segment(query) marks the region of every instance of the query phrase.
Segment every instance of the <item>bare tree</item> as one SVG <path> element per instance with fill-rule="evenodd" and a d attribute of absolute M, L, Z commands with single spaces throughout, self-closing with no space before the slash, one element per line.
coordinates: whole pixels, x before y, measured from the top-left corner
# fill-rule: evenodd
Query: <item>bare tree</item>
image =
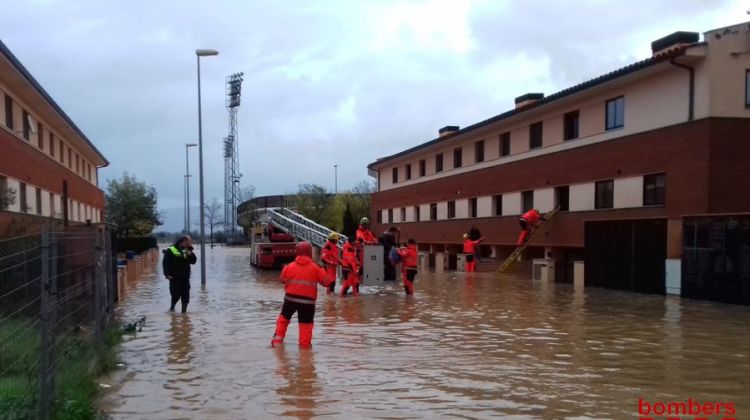
<path fill-rule="evenodd" d="M 218 201 L 214 196 L 210 204 L 205 204 L 205 220 L 206 224 L 209 229 L 210 233 L 210 245 L 213 249 L 214 244 L 213 241 L 213 235 L 214 227 L 219 226 L 223 224 L 223 220 L 220 219 L 222 207 Z"/>

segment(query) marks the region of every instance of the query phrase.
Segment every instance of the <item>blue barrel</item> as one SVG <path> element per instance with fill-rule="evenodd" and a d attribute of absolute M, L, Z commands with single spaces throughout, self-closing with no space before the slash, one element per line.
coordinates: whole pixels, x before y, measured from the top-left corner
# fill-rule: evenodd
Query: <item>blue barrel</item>
<path fill-rule="evenodd" d="M 134 251 L 126 251 L 126 258 L 129 260 L 133 260 L 136 254 Z"/>

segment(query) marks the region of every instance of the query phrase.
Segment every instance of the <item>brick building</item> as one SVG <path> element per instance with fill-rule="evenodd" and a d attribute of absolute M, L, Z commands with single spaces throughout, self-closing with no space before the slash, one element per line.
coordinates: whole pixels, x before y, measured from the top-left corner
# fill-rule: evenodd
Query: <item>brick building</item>
<path fill-rule="evenodd" d="M 684 216 L 750 212 L 750 167 L 746 162 L 750 154 L 750 22 L 706 32 L 702 41 L 697 33 L 679 32 L 652 42 L 653 56 L 548 96 L 535 93 L 517 97 L 515 109 L 463 128 L 448 126 L 440 130 L 439 137 L 371 163 L 368 167 L 378 182 L 378 190 L 372 197 L 374 228 L 381 231 L 391 224 L 401 227 L 401 237 L 415 237 L 425 251 L 445 253 L 452 262 L 460 251 L 461 235 L 476 223 L 486 238 L 483 254 L 501 259 L 513 250 L 519 231 L 518 216 L 533 206 L 544 213 L 558 206 L 562 209 L 535 240 L 529 256 L 549 256 L 557 261 L 557 280 L 571 280 L 573 261 L 585 261 L 586 284 L 658 293 L 670 292 L 667 282 L 677 280 L 675 293 L 679 293 L 679 276 L 683 246 Z"/>
<path fill-rule="evenodd" d="M 0 41 L 0 188 L 14 191 L 15 200 L 6 209 L 0 209 L 0 224 L 7 223 L 21 214 L 44 218 L 59 219 L 67 223 L 102 222 L 104 206 L 104 193 L 98 186 L 98 168 L 108 166 L 108 161 L 4 44 Z"/>

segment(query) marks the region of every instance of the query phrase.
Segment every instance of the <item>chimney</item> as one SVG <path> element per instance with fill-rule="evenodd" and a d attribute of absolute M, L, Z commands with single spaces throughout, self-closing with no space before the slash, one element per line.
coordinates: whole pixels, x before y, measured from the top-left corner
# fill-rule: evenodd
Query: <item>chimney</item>
<path fill-rule="evenodd" d="M 515 98 L 515 110 L 520 108 L 531 104 L 545 97 L 543 93 L 528 93 L 521 96 Z"/>
<path fill-rule="evenodd" d="M 695 43 L 699 41 L 699 33 L 691 32 L 678 31 L 654 41 L 651 43 L 652 55 L 653 56 L 688 45 Z"/>
<path fill-rule="evenodd" d="M 439 137 L 443 137 L 451 134 L 455 132 L 459 131 L 460 127 L 458 126 L 446 126 L 444 127 L 439 129 Z"/>

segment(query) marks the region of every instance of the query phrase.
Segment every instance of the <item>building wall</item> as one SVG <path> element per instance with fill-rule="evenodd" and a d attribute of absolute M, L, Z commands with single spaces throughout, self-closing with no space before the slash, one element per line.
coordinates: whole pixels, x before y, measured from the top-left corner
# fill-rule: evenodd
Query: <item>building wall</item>
<path fill-rule="evenodd" d="M 85 153 L 60 134 L 47 120 L 43 120 L 37 112 L 14 91 L 0 79 L 0 129 L 4 129 L 14 135 L 21 141 L 26 142 L 34 147 L 41 153 L 48 157 L 53 162 L 60 164 L 93 185 L 97 185 L 98 179 L 96 165 L 90 160 L 85 157 Z M 13 104 L 13 130 L 7 127 L 5 119 L 5 94 L 12 98 Z M 24 110 L 31 118 L 31 125 L 32 129 L 27 140 L 23 134 L 23 114 Z M 68 149 L 72 151 L 72 159 L 68 159 Z M 76 159 L 79 163 L 76 168 Z"/>
<path fill-rule="evenodd" d="M 588 93 L 530 110 L 487 127 L 463 134 L 441 144 L 418 151 L 378 167 L 385 176 L 381 177 L 380 191 L 384 191 L 393 188 L 425 182 L 459 173 L 477 170 L 492 166 L 506 164 L 543 154 L 554 153 L 596 142 L 605 141 L 686 121 L 688 116 L 688 72 L 663 62 L 639 79 L 626 79 L 600 89 L 595 93 Z M 625 127 L 605 131 L 605 101 L 621 95 L 625 96 Z M 579 138 L 569 141 L 563 141 L 563 114 L 575 110 L 579 110 Z M 529 125 L 538 121 L 543 121 L 543 147 L 529 151 Z M 420 158 L 429 163 L 426 177 L 418 177 L 418 171 L 413 171 L 413 178 L 407 182 L 403 176 L 403 167 L 408 163 L 417 169 Z M 511 156 L 499 157 L 499 137 L 504 132 L 511 132 Z M 474 142 L 485 139 L 485 162 L 474 163 Z M 463 147 L 463 166 L 458 169 L 453 169 L 453 148 Z M 435 156 L 438 152 L 443 154 L 443 171 L 436 174 L 434 166 Z M 399 183 L 393 184 L 391 173 L 394 167 L 400 168 Z"/>
<path fill-rule="evenodd" d="M 749 152 L 745 133 L 750 132 L 750 119 L 716 119 L 712 118 L 677 125 L 570 150 L 563 154 L 547 155 L 404 187 L 375 193 L 372 198 L 373 209 L 420 205 L 429 216 L 429 202 L 442 202 L 439 206 L 447 209 L 447 200 L 462 200 L 472 197 L 482 197 L 485 203 L 498 193 L 503 195 L 503 216 L 446 220 L 446 211 L 439 211 L 440 223 L 425 222 L 399 225 L 404 235 L 413 236 L 420 242 L 458 241 L 460 234 L 476 222 L 483 231 L 488 228 L 487 243 L 506 244 L 514 243 L 518 228 L 516 220 L 521 208 L 521 191 L 535 189 L 535 206 L 548 206 L 554 195 L 553 186 L 570 185 L 570 212 L 559 215 L 549 236 L 536 241 L 541 246 L 583 246 L 583 221 L 591 219 L 655 217 L 677 219 L 686 214 L 700 214 L 708 212 L 736 211 L 740 208 L 748 209 L 750 193 L 735 194 L 749 189 L 745 183 L 737 190 L 737 183 L 726 183 L 727 179 L 748 179 L 748 170 L 736 156 Z M 664 206 L 643 207 L 643 175 L 666 172 L 666 202 Z M 594 182 L 608 179 L 615 179 L 614 209 L 594 210 Z"/>
<path fill-rule="evenodd" d="M 83 178 L 74 174 L 68 169 L 53 162 L 32 145 L 20 140 L 5 129 L 0 128 L 0 151 L 0 174 L 38 187 L 45 191 L 63 195 L 63 181 L 67 180 L 69 197 L 73 200 L 87 204 L 101 210 L 104 208 L 104 193 L 94 185 Z"/>

